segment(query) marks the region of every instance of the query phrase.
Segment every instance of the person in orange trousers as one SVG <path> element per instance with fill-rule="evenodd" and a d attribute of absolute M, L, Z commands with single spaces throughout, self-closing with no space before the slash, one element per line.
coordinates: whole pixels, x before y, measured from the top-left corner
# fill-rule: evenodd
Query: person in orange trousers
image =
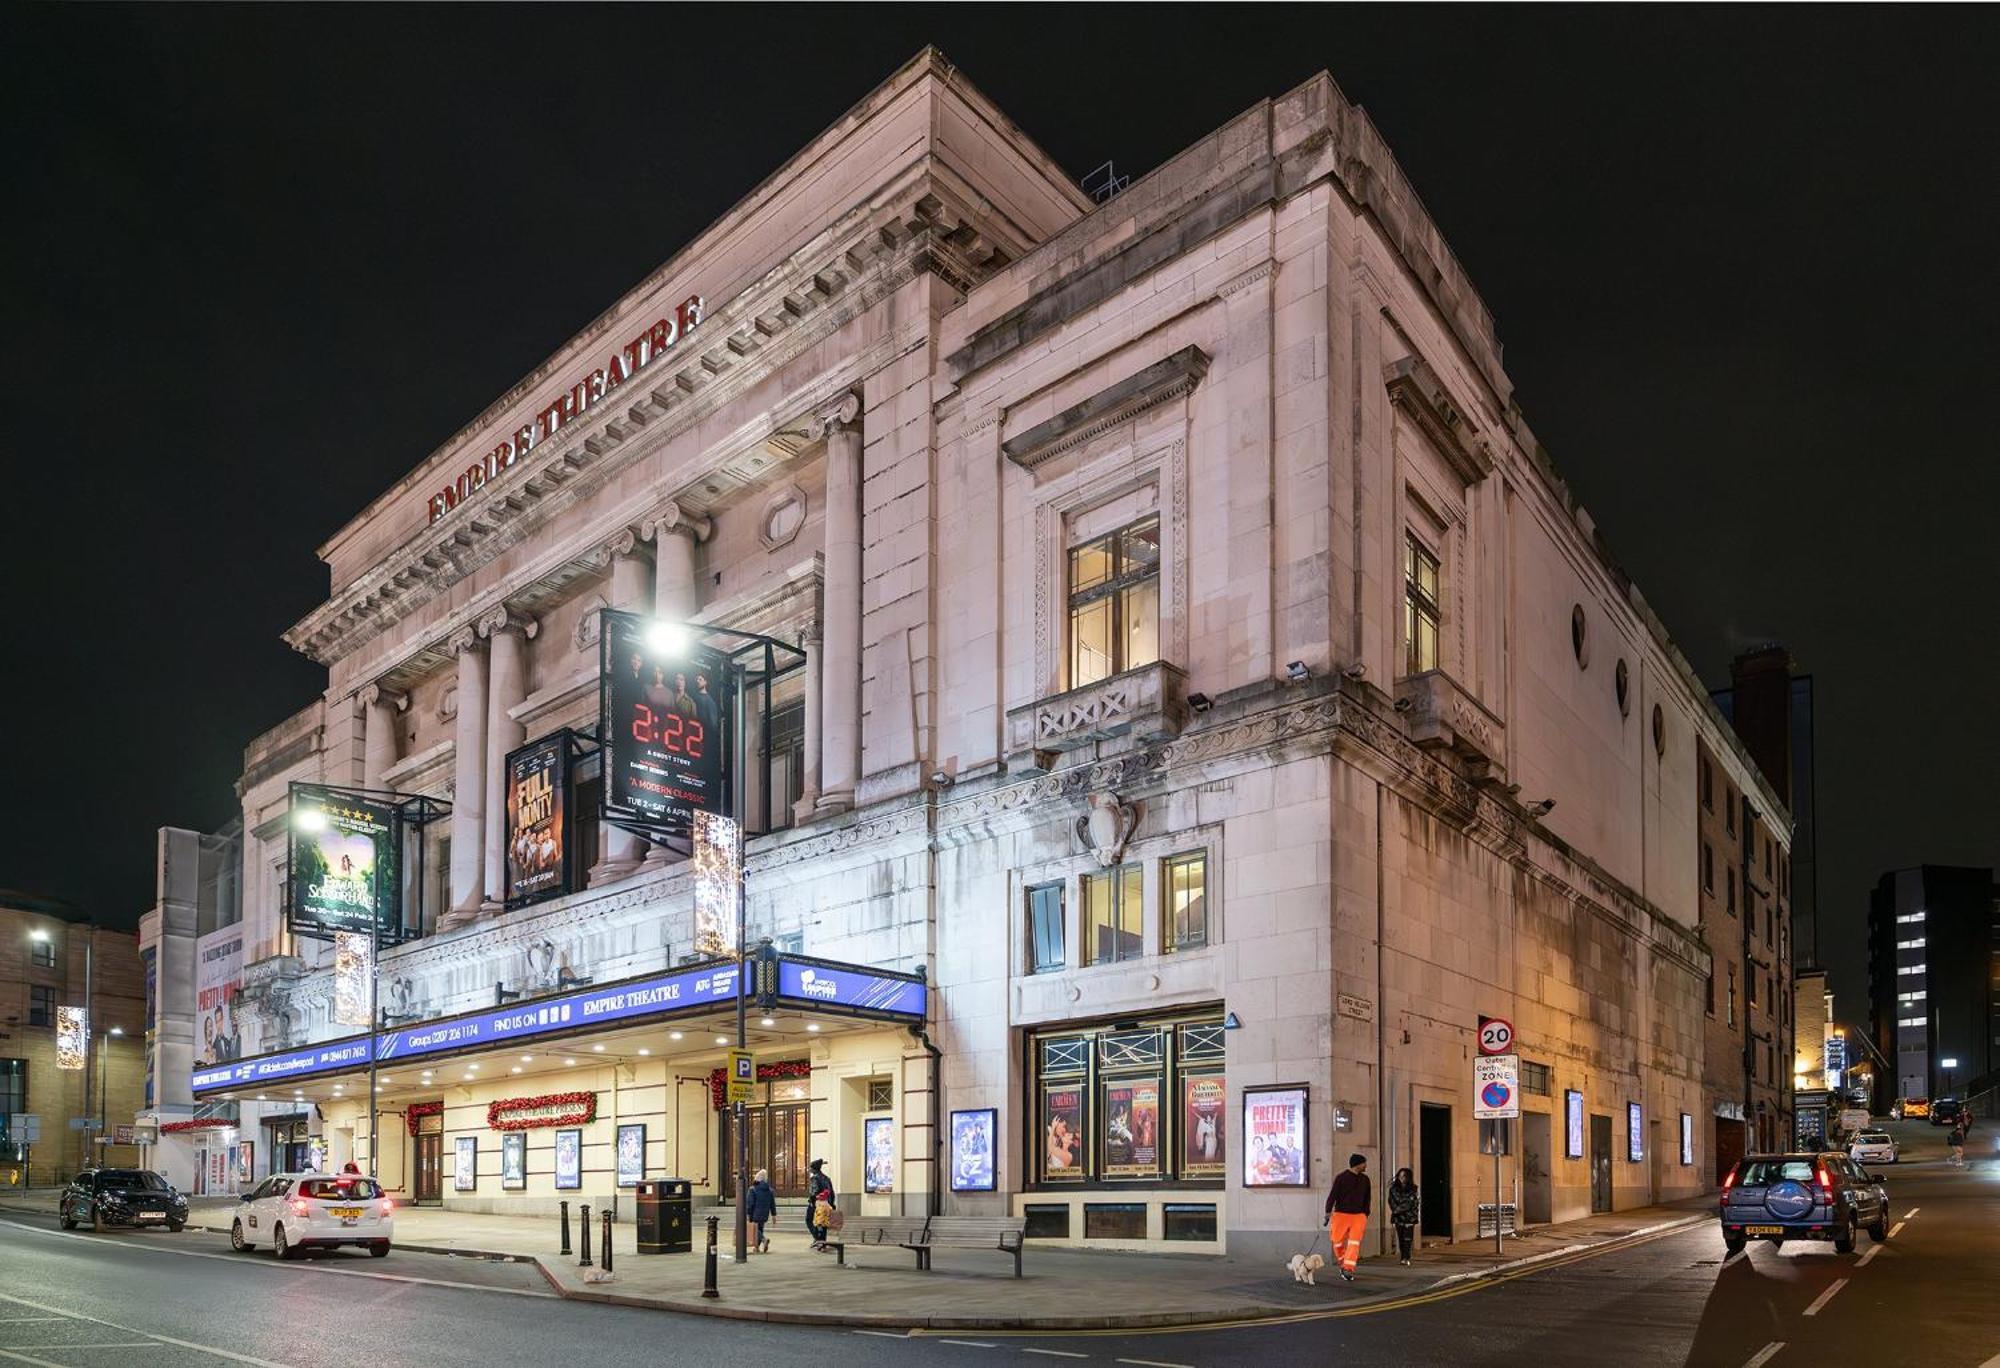
<path fill-rule="evenodd" d="M 1325 1205 L 1329 1223 L 1329 1238 L 1344 1281 L 1353 1282 L 1372 1201 L 1372 1183 L 1366 1172 L 1367 1161 L 1364 1155 L 1355 1152 L 1350 1157 L 1347 1169 L 1336 1176 Z"/>

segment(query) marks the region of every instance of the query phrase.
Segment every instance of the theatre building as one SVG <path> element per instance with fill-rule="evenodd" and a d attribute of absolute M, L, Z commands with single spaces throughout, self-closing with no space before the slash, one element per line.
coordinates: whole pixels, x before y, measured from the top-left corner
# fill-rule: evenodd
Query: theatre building
<path fill-rule="evenodd" d="M 758 1071 L 746 1116 L 752 1158 L 790 1196 L 822 1157 L 850 1210 L 1021 1214 L 1038 1242 L 1239 1253 L 1296 1249 L 1349 1152 L 1419 1172 L 1431 1238 L 1471 1238 L 1494 1183 L 1472 1110 L 1479 1018 L 1513 1023 L 1524 1109 L 1503 1168 L 1503 1202 L 1529 1223 L 1685 1196 L 1705 1186 L 1704 991 L 1713 966 L 1699 931 L 1696 757 L 1705 750 L 1776 825 L 1784 814 L 1515 408 L 1490 317 L 1376 131 L 1324 75 L 1255 108 L 1099 204 L 938 54 L 923 52 L 665 263 L 320 546 L 330 591 L 286 638 L 328 671 L 325 694 L 244 752 L 239 1020 L 190 1076 L 185 1120 L 250 1148 L 246 1181 L 300 1160 L 361 1161 L 416 1201 L 507 1212 L 610 1197 L 637 1174 L 691 1179 L 700 1201 L 730 1198 L 720 1073 L 742 1001 Z M 700 792 L 742 823 L 749 960 L 738 974 L 734 912 L 682 837 L 640 820 Z M 374 889 L 379 975 L 339 909 Z M 672 761 L 630 769 L 618 750 L 635 737 Z"/>

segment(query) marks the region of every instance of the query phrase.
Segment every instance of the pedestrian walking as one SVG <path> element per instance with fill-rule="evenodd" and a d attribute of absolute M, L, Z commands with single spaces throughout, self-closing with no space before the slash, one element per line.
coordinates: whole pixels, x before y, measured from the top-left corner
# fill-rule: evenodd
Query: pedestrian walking
<path fill-rule="evenodd" d="M 769 1253 L 769 1242 L 765 1228 L 776 1214 L 775 1193 L 769 1182 L 767 1169 L 758 1169 L 755 1174 L 745 1200 L 745 1219 L 751 1230 L 750 1246 L 753 1252 Z"/>
<path fill-rule="evenodd" d="M 1403 1266 L 1411 1266 L 1415 1231 L 1420 1215 L 1420 1195 L 1410 1168 L 1402 1167 L 1396 1173 L 1387 1194 L 1389 1214 L 1395 1231 L 1400 1261 Z"/>
<path fill-rule="evenodd" d="M 1950 1151 L 1950 1164 L 1955 1167 L 1964 1167 L 1964 1157 L 1965 1133 L 1962 1124 L 1954 1123 L 1947 1140 Z"/>
<path fill-rule="evenodd" d="M 1358 1152 L 1350 1155 L 1347 1168 L 1335 1178 L 1325 1206 L 1329 1222 L 1329 1238 L 1344 1281 L 1353 1282 L 1372 1201 L 1372 1184 L 1366 1173 L 1367 1158 Z"/>
<path fill-rule="evenodd" d="M 808 1204 L 810 1214 L 808 1219 L 813 1241 L 812 1247 L 815 1251 L 824 1252 L 828 1249 L 827 1236 L 835 1208 L 836 1196 L 833 1185 L 824 1173 L 824 1159 L 813 1159 L 809 1165 Z"/>

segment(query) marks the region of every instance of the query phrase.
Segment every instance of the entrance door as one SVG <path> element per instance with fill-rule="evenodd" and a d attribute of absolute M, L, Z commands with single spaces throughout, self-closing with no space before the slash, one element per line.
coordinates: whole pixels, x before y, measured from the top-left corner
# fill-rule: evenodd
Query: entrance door
<path fill-rule="evenodd" d="M 1449 1240 L 1453 1235 L 1452 1183 L 1452 1126 L 1451 1107 L 1442 1104 L 1422 1103 L 1419 1109 L 1419 1174 L 1421 1235 Z"/>
<path fill-rule="evenodd" d="M 1745 1126 L 1742 1121 L 1717 1116 L 1714 1122 L 1714 1141 L 1711 1148 L 1715 1166 L 1711 1179 L 1711 1185 L 1719 1186 L 1723 1179 L 1744 1156 Z"/>
<path fill-rule="evenodd" d="M 1592 1114 L 1590 1118 L 1590 1154 L 1591 1212 L 1608 1212 L 1613 1209 L 1612 1158 L 1612 1118 L 1606 1115 Z"/>
<path fill-rule="evenodd" d="M 810 1123 L 809 1102 L 746 1107 L 745 1128 L 748 1141 L 748 1170 L 753 1175 L 760 1169 L 767 1169 L 776 1197 L 802 1198 L 807 1193 Z M 721 1144 L 722 1191 L 726 1200 L 735 1199 L 735 1147 L 733 1110 L 725 1109 L 721 1114 Z"/>
<path fill-rule="evenodd" d="M 442 1138 L 441 1132 L 419 1133 L 415 1140 L 415 1169 L 413 1189 L 414 1199 L 419 1202 L 436 1202 L 441 1200 Z"/>
<path fill-rule="evenodd" d="M 1552 1222 L 1552 1170 L 1550 1144 L 1551 1118 L 1547 1113 L 1524 1112 L 1522 1119 L 1523 1147 L 1523 1201 L 1522 1222 L 1527 1225 Z"/>

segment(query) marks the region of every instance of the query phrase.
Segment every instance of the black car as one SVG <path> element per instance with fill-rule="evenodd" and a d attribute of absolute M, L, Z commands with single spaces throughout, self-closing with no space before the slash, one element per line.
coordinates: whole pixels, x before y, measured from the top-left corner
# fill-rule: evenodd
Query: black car
<path fill-rule="evenodd" d="M 101 1231 L 114 1226 L 143 1227 L 164 1226 L 175 1233 L 183 1229 L 188 1217 L 188 1202 L 161 1174 L 147 1170 L 103 1169 L 80 1173 L 64 1190 L 59 1200 L 59 1222 L 66 1231 L 86 1223 Z"/>
<path fill-rule="evenodd" d="M 1732 1254 L 1743 1249 L 1749 1240 L 1767 1240 L 1781 1244 L 1787 1240 L 1832 1241 L 1838 1253 L 1852 1253 L 1860 1230 L 1865 1229 L 1873 1242 L 1887 1240 L 1888 1206 L 1886 1189 L 1879 1180 L 1838 1151 L 1747 1156 L 1725 1178 L 1720 1205 L 1720 1219 L 1726 1247 Z"/>
<path fill-rule="evenodd" d="M 1929 1116 L 1930 1124 L 1935 1127 L 1951 1126 L 1960 1119 L 1961 1103 L 1955 1098 L 1946 1097 L 1933 1101 Z"/>

